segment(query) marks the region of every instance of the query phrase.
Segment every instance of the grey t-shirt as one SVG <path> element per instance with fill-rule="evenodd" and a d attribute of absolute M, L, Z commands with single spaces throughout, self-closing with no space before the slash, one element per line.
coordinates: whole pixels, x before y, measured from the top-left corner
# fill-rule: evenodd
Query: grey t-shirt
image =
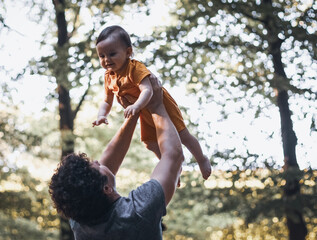
<path fill-rule="evenodd" d="M 81 224 L 71 219 L 70 224 L 76 240 L 158 240 L 162 240 L 161 218 L 166 214 L 165 199 L 163 190 L 159 182 L 153 179 L 138 187 L 136 190 L 131 191 L 128 197 L 121 197 L 116 201 L 98 224 L 90 225 Z"/>

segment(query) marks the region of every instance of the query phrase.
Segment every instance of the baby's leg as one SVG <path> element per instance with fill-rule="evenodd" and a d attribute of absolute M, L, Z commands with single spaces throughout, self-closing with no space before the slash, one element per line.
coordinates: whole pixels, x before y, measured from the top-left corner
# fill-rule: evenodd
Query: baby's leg
<path fill-rule="evenodd" d="M 193 155 L 197 161 L 201 172 L 204 179 L 208 179 L 211 173 L 211 165 L 209 160 L 206 155 L 203 154 L 201 147 L 198 141 L 194 136 L 190 134 L 187 128 L 185 128 L 185 129 L 179 132 L 179 134 L 181 141 L 186 147 Z"/>
<path fill-rule="evenodd" d="M 148 149 L 154 153 L 158 159 L 161 159 L 161 153 L 157 142 L 155 141 L 144 141 L 144 143 L 147 149 Z"/>

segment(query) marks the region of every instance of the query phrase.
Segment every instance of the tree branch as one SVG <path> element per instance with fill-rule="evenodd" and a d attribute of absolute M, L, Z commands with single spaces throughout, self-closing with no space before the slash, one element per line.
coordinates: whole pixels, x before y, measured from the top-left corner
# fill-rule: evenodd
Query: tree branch
<path fill-rule="evenodd" d="M 25 35 L 16 30 L 12 28 L 6 24 L 4 19 L 0 14 L 0 22 L 3 26 L 4 27 L 10 30 L 11 31 L 13 31 L 20 35 L 24 37 L 27 37 Z"/>
<path fill-rule="evenodd" d="M 75 14 L 73 24 L 73 29 L 71 33 L 69 34 L 69 38 L 71 38 L 77 30 L 76 24 L 78 19 L 79 13 L 81 8 L 80 4 L 79 6 L 75 8 Z"/>
<path fill-rule="evenodd" d="M 64 0 L 52 0 L 55 10 L 56 16 L 56 20 L 58 31 L 58 46 L 62 46 L 66 43 L 68 42 L 67 25 L 66 19 L 65 16 L 65 4 Z"/>
<path fill-rule="evenodd" d="M 258 21 L 264 24 L 265 22 L 264 20 L 256 17 L 248 13 L 252 11 L 248 11 L 250 8 L 251 7 L 247 4 L 242 3 L 238 4 L 235 4 L 235 8 L 234 5 L 230 3 L 231 4 L 226 4 L 231 10 L 233 12 L 239 13 L 253 21 Z"/>
<path fill-rule="evenodd" d="M 88 86 L 85 92 L 82 96 L 76 108 L 73 112 L 73 120 L 75 119 L 77 114 L 81 107 L 84 101 L 84 100 L 88 93 L 91 85 L 91 80 L 89 80 L 88 85 Z"/>
<path fill-rule="evenodd" d="M 240 14 L 241 13 L 246 17 L 252 20 L 261 22 L 261 23 L 265 24 L 265 21 L 264 20 L 253 16 L 245 11 L 244 12 L 241 8 L 240 10 Z"/>

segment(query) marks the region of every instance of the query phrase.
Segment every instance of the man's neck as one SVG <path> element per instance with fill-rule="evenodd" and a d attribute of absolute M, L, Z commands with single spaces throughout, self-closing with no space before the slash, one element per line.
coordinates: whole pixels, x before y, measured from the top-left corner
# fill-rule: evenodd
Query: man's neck
<path fill-rule="evenodd" d="M 113 203 L 119 199 L 121 197 L 119 193 L 114 190 L 114 192 L 110 194 L 107 195 L 108 198 L 111 203 Z"/>

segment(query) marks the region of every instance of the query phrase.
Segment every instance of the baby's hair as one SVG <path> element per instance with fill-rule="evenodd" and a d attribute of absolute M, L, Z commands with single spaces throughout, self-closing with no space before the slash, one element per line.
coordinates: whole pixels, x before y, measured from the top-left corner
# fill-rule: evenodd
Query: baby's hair
<path fill-rule="evenodd" d="M 121 27 L 117 25 L 112 25 L 114 26 L 110 26 L 102 30 L 102 31 L 99 35 L 96 42 L 96 45 L 100 42 L 104 40 L 113 35 L 114 35 L 118 36 L 121 41 L 127 46 L 125 47 L 132 47 L 132 45 L 130 37 L 128 33 Z"/>

